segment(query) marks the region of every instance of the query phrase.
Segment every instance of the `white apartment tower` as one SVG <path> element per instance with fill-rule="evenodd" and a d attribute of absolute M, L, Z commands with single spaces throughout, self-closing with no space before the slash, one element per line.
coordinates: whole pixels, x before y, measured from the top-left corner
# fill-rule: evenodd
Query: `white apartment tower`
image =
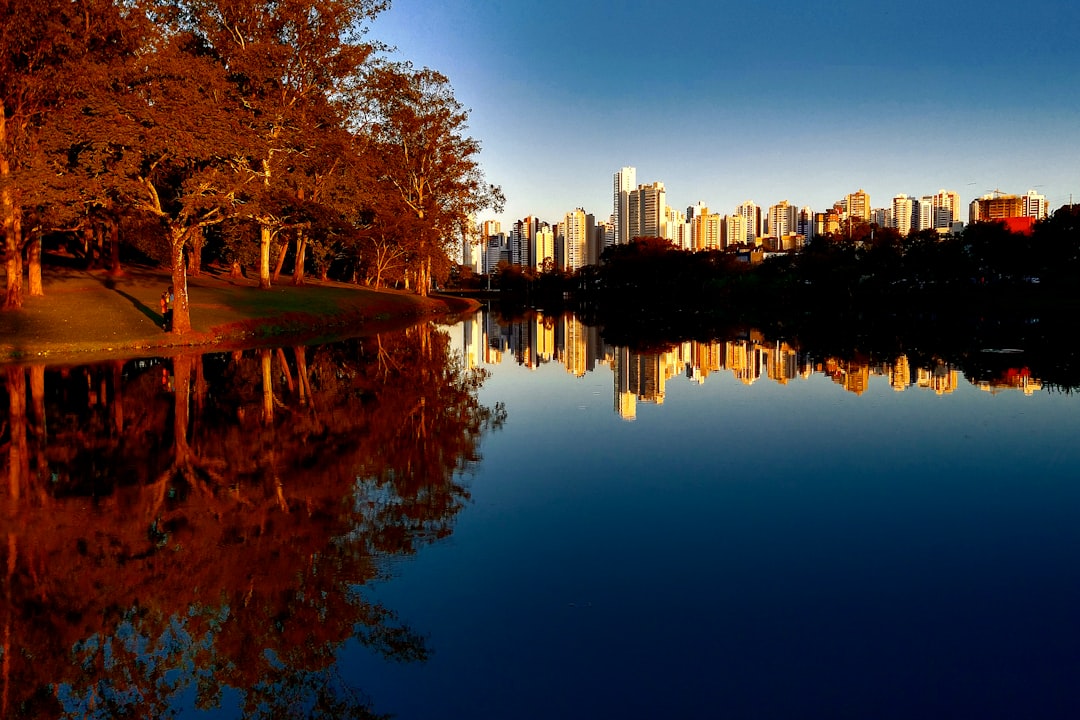
<path fill-rule="evenodd" d="M 757 245 L 761 232 L 761 209 L 752 200 L 747 200 L 737 207 L 735 211 L 735 215 L 740 215 L 746 219 L 746 232 L 745 239 L 741 240 L 736 240 L 732 239 L 732 244 L 737 243 L 745 243 L 749 245 Z"/>
<path fill-rule="evenodd" d="M 623 167 L 613 175 L 613 207 L 612 220 L 614 245 L 627 244 L 631 240 L 630 211 L 630 196 L 636 187 L 636 169 L 632 167 Z"/>
<path fill-rule="evenodd" d="M 576 271 L 587 264 L 589 256 L 589 245 L 590 239 L 594 234 L 595 217 L 587 213 L 581 207 L 565 214 L 563 225 L 562 241 L 564 264 L 565 269 Z"/>
<path fill-rule="evenodd" d="M 899 194 L 893 198 L 892 209 L 892 225 L 902 236 L 906 236 L 911 232 L 914 204 L 912 199 L 905 194 Z"/>
<path fill-rule="evenodd" d="M 797 233 L 798 221 L 798 207 L 790 205 L 789 201 L 785 200 L 769 208 L 768 216 L 768 231 L 769 235 L 778 239 Z"/>
<path fill-rule="evenodd" d="M 1048 202 L 1045 196 L 1038 194 L 1032 188 L 1023 197 L 1023 212 L 1025 217 L 1032 217 L 1038 220 L 1045 219 L 1048 215 Z"/>
<path fill-rule="evenodd" d="M 926 196 L 914 202 L 914 214 L 912 222 L 912 231 L 918 231 L 928 230 L 935 228 L 936 216 L 933 201 L 933 196 Z"/>

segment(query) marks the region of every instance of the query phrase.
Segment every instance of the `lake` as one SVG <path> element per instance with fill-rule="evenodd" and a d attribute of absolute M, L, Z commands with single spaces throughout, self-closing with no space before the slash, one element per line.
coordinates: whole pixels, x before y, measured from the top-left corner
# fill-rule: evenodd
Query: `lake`
<path fill-rule="evenodd" d="M 965 368 L 924 348 L 908 357 L 830 356 L 749 330 L 726 340 L 618 348 L 571 316 L 528 314 L 510 321 L 485 312 L 454 326 L 419 325 L 406 331 L 327 345 L 131 360 L 90 367 L 0 367 L 6 418 L 0 436 L 4 475 L 3 716 L 341 717 L 392 714 L 397 718 L 792 717 L 1078 717 L 1080 708 L 1080 398 L 1051 382 L 1020 348 L 986 348 Z"/>

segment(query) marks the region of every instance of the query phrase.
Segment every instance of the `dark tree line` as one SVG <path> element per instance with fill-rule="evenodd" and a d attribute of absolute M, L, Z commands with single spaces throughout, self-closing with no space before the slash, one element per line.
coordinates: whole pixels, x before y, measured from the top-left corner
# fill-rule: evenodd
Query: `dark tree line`
<path fill-rule="evenodd" d="M 199 271 L 206 252 L 240 272 L 247 266 L 257 268 L 260 286 L 267 289 L 291 257 L 294 283 L 302 284 L 307 269 L 377 285 L 396 281 L 425 294 L 431 281 L 448 275 L 451 248 L 460 243 L 470 214 L 503 203 L 500 189 L 486 183 L 477 161 L 479 144 L 467 134 L 467 111 L 455 98 L 445 75 L 388 59 L 381 44 L 367 36 L 370 23 L 389 3 L 381 0 L 43 0 L 0 0 L 0 229 L 6 272 L 5 308 L 20 308 L 25 294 L 41 295 L 41 243 L 56 234 L 79 238 L 85 252 L 102 251 L 101 263 L 117 271 L 122 244 L 169 263 L 177 293 L 174 332 L 189 330 L 186 276 Z"/>

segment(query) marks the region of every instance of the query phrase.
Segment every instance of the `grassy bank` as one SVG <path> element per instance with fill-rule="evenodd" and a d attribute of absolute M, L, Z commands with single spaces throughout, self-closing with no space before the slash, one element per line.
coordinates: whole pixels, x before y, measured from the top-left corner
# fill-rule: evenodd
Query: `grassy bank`
<path fill-rule="evenodd" d="M 231 348 L 255 345 L 272 340 L 314 340 L 374 333 L 413 322 L 417 317 L 464 312 L 476 305 L 457 298 L 423 298 L 408 292 L 369 289 L 340 283 L 312 281 L 300 288 L 285 284 L 261 291 L 254 280 L 206 273 L 189 280 L 192 332 L 179 337 L 162 330 L 158 299 L 171 280 L 167 272 L 154 267 L 130 267 L 120 276 L 69 268 L 47 268 L 44 280 L 45 297 L 27 298 L 21 311 L 0 311 L 0 362 L 37 360 L 85 362 L 90 359 L 131 355 L 170 354 L 192 347 Z"/>

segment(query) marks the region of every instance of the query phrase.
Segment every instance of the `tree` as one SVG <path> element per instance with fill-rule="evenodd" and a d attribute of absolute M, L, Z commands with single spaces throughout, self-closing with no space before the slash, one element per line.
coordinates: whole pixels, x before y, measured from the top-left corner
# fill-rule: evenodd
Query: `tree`
<path fill-rule="evenodd" d="M 85 131 L 86 142 L 72 149 L 70 169 L 101 181 L 122 204 L 153 219 L 161 226 L 175 291 L 173 333 L 182 334 L 190 330 L 185 249 L 207 227 L 224 221 L 236 203 L 247 176 L 236 171 L 246 154 L 242 142 L 239 107 L 222 68 L 194 36 L 163 23 L 154 43 L 155 52 L 133 60 L 109 83 L 91 87 L 72 107 Z"/>
<path fill-rule="evenodd" d="M 418 70 L 407 63 L 381 62 L 366 77 L 361 130 L 367 143 L 365 150 L 374 161 L 371 191 L 384 219 L 392 215 L 403 217 L 400 236 L 419 293 L 426 296 L 434 273 L 449 273 L 451 249 L 462 237 L 462 227 L 477 213 L 487 207 L 500 212 L 505 201 L 500 188 L 486 183 L 478 163 L 479 143 L 465 134 L 468 113 L 454 97 L 447 77 L 429 68 Z"/>
<path fill-rule="evenodd" d="M 211 49 L 227 71 L 248 113 L 244 132 L 251 147 L 246 169 L 256 181 L 247 187 L 246 211 L 259 225 L 259 287 L 269 288 L 271 243 L 278 231 L 297 224 L 288 214 L 289 204 L 281 202 L 285 197 L 297 198 L 297 192 L 284 192 L 291 170 L 307 158 L 319 156 L 320 128 L 340 122 L 335 106 L 344 101 L 348 84 L 367 63 L 375 48 L 363 40 L 363 23 L 381 12 L 388 4 L 385 0 L 292 0 L 286 3 L 269 0 L 170 0 L 186 11 L 191 30 Z"/>
<path fill-rule="evenodd" d="M 110 55 L 124 44 L 119 29 L 121 18 L 117 5 L 109 0 L 81 0 L 77 2 L 50 0 L 28 3 L 17 0 L 0 0 L 0 233 L 6 258 L 6 291 L 3 306 L 10 309 L 21 308 L 23 301 L 23 252 L 27 249 L 23 226 L 23 205 L 34 200 L 27 195 L 40 184 L 40 177 L 24 177 L 40 167 L 40 130 L 57 108 L 62 107 L 77 79 L 81 77 L 87 57 Z M 31 250 L 31 295 L 44 294 L 40 281 L 39 251 Z M 40 233 L 31 233 L 31 244 L 40 241 Z"/>

